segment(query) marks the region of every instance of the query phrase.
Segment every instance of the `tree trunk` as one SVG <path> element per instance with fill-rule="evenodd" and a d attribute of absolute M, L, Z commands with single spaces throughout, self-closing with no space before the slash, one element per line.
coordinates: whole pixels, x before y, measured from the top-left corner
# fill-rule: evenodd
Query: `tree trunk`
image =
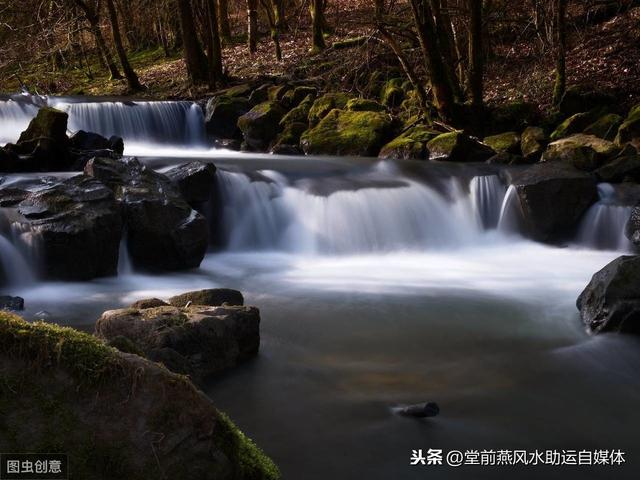
<path fill-rule="evenodd" d="M 257 50 L 258 21 L 258 0 L 247 0 L 247 12 L 248 34 L 248 42 L 249 50 L 253 55 Z"/>
<path fill-rule="evenodd" d="M 263 6 L 267 17 L 270 28 L 270 32 L 271 38 L 274 43 L 276 59 L 278 61 L 282 61 L 282 55 L 280 42 L 279 40 L 280 28 L 277 22 L 277 11 L 278 7 L 274 0 L 261 0 Z"/>
<path fill-rule="evenodd" d="M 556 0 L 556 15 L 555 19 L 556 29 L 556 64 L 555 83 L 553 93 L 553 101 L 554 105 L 558 105 L 566 89 L 566 12 L 567 0 Z"/>
<path fill-rule="evenodd" d="M 218 82 L 221 82 L 223 77 L 222 60 L 221 45 L 219 27 L 217 15 L 217 9 L 215 4 L 215 0 L 206 0 L 207 12 L 207 29 L 208 49 L 209 79 L 211 87 L 214 88 Z"/>
<path fill-rule="evenodd" d="M 312 20 L 312 53 L 318 53 L 326 48 L 326 44 L 324 38 L 324 0 L 311 0 L 310 9 Z"/>
<path fill-rule="evenodd" d="M 452 87 L 453 94 L 456 101 L 461 102 L 464 100 L 464 96 L 461 84 L 456 74 L 455 69 L 453 38 L 449 16 L 442 11 L 443 8 L 447 9 L 447 3 L 443 0 L 431 0 L 431 3 L 435 21 L 438 42 L 446 71 L 450 83 Z"/>
<path fill-rule="evenodd" d="M 135 91 L 143 89 L 135 72 L 129 62 L 123 44 L 118 22 L 117 14 L 113 0 L 107 0 L 107 9 L 112 29 L 113 38 L 117 53 L 128 83 L 130 89 Z"/>
<path fill-rule="evenodd" d="M 483 75 L 484 61 L 482 35 L 482 2 L 477 0 L 469 0 L 470 19 L 469 38 L 469 69 L 468 82 L 472 103 L 476 108 L 481 108 L 483 104 Z"/>
<path fill-rule="evenodd" d="M 183 51 L 188 73 L 193 83 L 198 83 L 206 81 L 208 77 L 206 58 L 198 40 L 190 0 L 178 0 L 180 26 L 182 35 Z"/>
<path fill-rule="evenodd" d="M 430 76 L 430 80 L 435 106 L 439 115 L 444 121 L 449 122 L 453 121 L 455 112 L 455 105 L 453 93 L 442 57 L 440 54 L 433 17 L 433 13 L 427 0 L 411 0 L 412 11 L 417 30 L 419 42 L 423 55 L 426 69 Z"/>
<path fill-rule="evenodd" d="M 218 10 L 219 32 L 224 42 L 228 42 L 231 37 L 231 31 L 229 17 L 229 9 L 228 0 L 218 0 L 217 4 L 218 6 Z"/>

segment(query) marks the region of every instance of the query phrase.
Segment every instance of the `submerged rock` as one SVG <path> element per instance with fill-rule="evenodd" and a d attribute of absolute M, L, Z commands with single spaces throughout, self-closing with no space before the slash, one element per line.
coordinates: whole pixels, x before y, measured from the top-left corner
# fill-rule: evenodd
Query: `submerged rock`
<path fill-rule="evenodd" d="M 434 402 L 429 402 L 425 403 L 417 404 L 403 407 L 396 410 L 399 415 L 417 418 L 425 418 L 437 416 L 439 414 L 440 410 L 439 406 Z"/>
<path fill-rule="evenodd" d="M 212 480 L 277 480 L 280 476 L 277 467 L 223 414 L 218 411 L 209 399 L 187 379 L 137 355 L 122 353 L 85 333 L 40 322 L 28 323 L 16 316 L 0 311 L 0 389 L 2 425 L 0 432 L 0 449 L 17 451 L 52 450 L 67 452 L 74 477 L 97 480 L 166 478 Z"/>
<path fill-rule="evenodd" d="M 192 304 L 178 308 L 174 306 L 165 306 L 138 309 L 128 308 L 104 312 L 96 324 L 96 335 L 107 341 L 122 337 L 128 340 L 148 358 L 162 363 L 172 371 L 190 376 L 198 381 L 222 372 L 258 354 L 260 339 L 259 331 L 260 317 L 258 309 L 254 307 L 232 306 L 212 306 Z"/>
<path fill-rule="evenodd" d="M 392 134 L 392 122 L 390 116 L 384 113 L 367 111 L 347 111 L 335 109 L 330 112 L 313 128 L 302 134 L 300 143 L 306 154 L 350 155 L 359 156 L 377 156 L 381 148 L 389 139 Z"/>
<path fill-rule="evenodd" d="M 586 211 L 597 199 L 597 193 L 596 182 L 591 175 L 559 162 L 535 164 L 513 178 L 512 183 L 517 192 L 526 228 L 530 236 L 539 241 L 552 241 L 567 237 L 572 234 L 579 220 Z"/>
<path fill-rule="evenodd" d="M 431 160 L 458 162 L 483 162 L 494 156 L 496 152 L 490 147 L 482 143 L 477 139 L 465 134 L 461 131 L 455 131 L 442 134 L 432 139 L 427 145 L 430 155 Z"/>
<path fill-rule="evenodd" d="M 593 333 L 612 331 L 640 334 L 640 256 L 621 256 L 608 264 L 601 270 L 594 274 L 590 282 L 577 299 L 577 304 L 582 320 Z"/>
<path fill-rule="evenodd" d="M 147 168 L 136 159 L 116 160 L 105 158 L 95 158 L 87 163 L 85 170 L 87 174 L 98 179 L 114 191 L 116 199 L 122 207 L 125 223 L 128 252 L 135 267 L 151 271 L 168 271 L 195 268 L 199 266 L 206 252 L 208 245 L 208 226 L 205 218 L 191 207 L 182 197 L 168 177 Z"/>

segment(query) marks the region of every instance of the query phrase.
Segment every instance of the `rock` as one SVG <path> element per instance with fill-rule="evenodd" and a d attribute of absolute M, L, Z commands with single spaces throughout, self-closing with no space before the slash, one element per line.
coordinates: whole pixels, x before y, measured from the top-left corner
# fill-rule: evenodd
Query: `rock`
<path fill-rule="evenodd" d="M 488 146 L 482 143 L 475 138 L 467 135 L 460 131 L 454 131 L 447 133 L 441 134 L 430 141 L 427 145 L 428 150 L 430 153 L 430 160 L 448 161 L 455 162 L 483 162 L 492 157 L 496 153 Z"/>
<path fill-rule="evenodd" d="M 224 96 L 218 96 L 210 99 L 207 103 L 205 111 L 205 127 L 208 134 L 220 138 L 239 138 L 241 133 L 237 125 L 239 118 L 247 113 L 251 108 L 250 101 L 244 97 Z"/>
<path fill-rule="evenodd" d="M 0 310 L 16 311 L 20 311 L 24 309 L 24 298 L 17 296 L 12 296 L 2 295 L 0 298 Z"/>
<path fill-rule="evenodd" d="M 521 151 L 520 146 L 520 136 L 515 132 L 512 131 L 486 137 L 484 138 L 483 143 L 492 148 L 495 152 L 500 153 L 504 152 L 519 155 Z"/>
<path fill-rule="evenodd" d="M 308 120 L 310 127 L 315 127 L 332 109 L 344 109 L 347 103 L 352 97 L 345 93 L 327 93 L 314 101 L 309 111 Z"/>
<path fill-rule="evenodd" d="M 185 307 L 189 302 L 194 305 L 219 306 L 226 304 L 239 306 L 244 305 L 244 300 L 241 292 L 232 289 L 220 288 L 214 289 L 207 289 L 185 293 L 172 297 L 168 301 L 170 305 L 177 307 Z"/>
<path fill-rule="evenodd" d="M 536 104 L 520 101 L 513 102 L 499 105 L 491 108 L 489 114 L 490 120 L 491 132 L 501 132 L 513 130 L 520 131 L 532 125 L 539 123 L 541 119 L 541 114 Z"/>
<path fill-rule="evenodd" d="M 386 82 L 383 86 L 380 95 L 380 100 L 383 105 L 388 107 L 395 108 L 401 104 L 405 97 L 405 92 L 402 87 L 403 82 L 401 78 L 394 78 Z"/>
<path fill-rule="evenodd" d="M 50 107 L 42 107 L 38 112 L 35 118 L 31 120 L 27 129 L 20 136 L 17 144 L 34 141 L 40 138 L 47 138 L 66 147 L 68 139 L 66 134 L 67 130 L 68 114 Z"/>
<path fill-rule="evenodd" d="M 286 113 L 279 103 L 272 101 L 268 101 L 257 105 L 248 112 L 239 118 L 237 124 L 243 134 L 245 144 L 249 150 L 266 150 L 271 142 L 275 139 L 279 131 L 279 123 Z"/>
<path fill-rule="evenodd" d="M 0 146 L 0 172 L 21 172 L 28 171 L 27 169 L 21 167 L 21 159 L 17 153 L 10 148 L 6 149 Z"/>
<path fill-rule="evenodd" d="M 115 275 L 117 271 L 119 248 L 122 226 L 120 210 L 112 191 L 95 179 L 83 175 L 79 175 L 31 193 L 17 205 L 18 218 L 14 219 L 30 234 L 41 267 L 43 276 L 50 279 L 71 280 L 87 280 L 97 277 Z"/>
<path fill-rule="evenodd" d="M 402 134 L 383 146 L 378 156 L 384 159 L 406 159 L 427 160 L 429 157 L 429 151 L 427 147 L 428 142 L 440 134 L 440 132 L 435 131 L 425 126 L 415 126 L 402 133 Z"/>
<path fill-rule="evenodd" d="M 351 111 L 371 111 L 384 112 L 387 110 L 385 106 L 375 101 L 367 99 L 357 98 L 353 98 L 346 103 L 345 109 Z"/>
<path fill-rule="evenodd" d="M 549 144 L 542 157 L 542 161 L 546 162 L 559 161 L 569 164 L 581 170 L 588 171 L 592 171 L 599 167 L 614 157 L 621 150 L 614 143 L 599 138 L 592 135 L 576 134 L 556 141 Z"/>
<path fill-rule="evenodd" d="M 490 164 L 501 165 L 520 165 L 527 164 L 532 162 L 527 161 L 520 155 L 516 155 L 506 152 L 498 153 L 487 160 L 486 163 Z"/>
<path fill-rule="evenodd" d="M 438 404 L 432 402 L 411 405 L 399 408 L 397 411 L 399 415 L 418 418 L 422 418 L 433 417 L 438 415 L 440 410 Z"/>
<path fill-rule="evenodd" d="M 590 125 L 585 128 L 583 132 L 588 135 L 595 135 L 595 136 L 606 140 L 613 141 L 617 133 L 619 126 L 623 123 L 623 118 L 619 115 L 611 113 L 601 116 L 600 118 Z"/>
<path fill-rule="evenodd" d="M 104 158 L 94 158 L 85 166 L 85 173 L 98 179 L 114 191 L 116 199 L 121 205 L 125 222 L 127 246 L 134 267 L 150 271 L 169 271 L 195 268 L 200 265 L 208 246 L 208 226 L 205 218 L 191 207 L 182 197 L 168 177 L 147 168 L 136 159 L 116 160 Z"/>
<path fill-rule="evenodd" d="M 521 148 L 522 154 L 526 162 L 527 161 L 534 162 L 539 160 L 548 143 L 548 138 L 542 128 L 538 127 L 527 127 L 521 135 Z"/>
<path fill-rule="evenodd" d="M 235 366 L 241 362 L 250 359 L 258 353 L 260 341 L 259 329 L 260 317 L 258 309 L 254 307 L 232 306 L 215 307 L 200 305 L 192 305 L 180 308 L 171 306 L 142 309 L 124 309 L 105 311 L 96 324 L 96 335 L 100 338 L 109 341 L 118 337 L 126 338 L 149 359 L 164 363 L 169 370 L 190 376 L 199 382 Z M 130 344 L 125 348 L 132 348 Z"/>
<path fill-rule="evenodd" d="M 616 103 L 615 97 L 601 92 L 587 91 L 579 87 L 568 87 L 565 92 L 559 103 L 558 108 L 563 115 L 570 116 L 580 112 L 589 111 L 593 109 L 605 109 Z"/>
<path fill-rule="evenodd" d="M 308 98 L 314 99 L 317 95 L 317 88 L 310 86 L 302 85 L 294 88 L 286 92 L 282 98 L 282 102 L 290 108 L 293 108 L 297 106 L 304 100 Z"/>
<path fill-rule="evenodd" d="M 640 206 L 635 206 L 632 210 L 628 221 L 625 227 L 625 235 L 636 247 L 640 247 Z"/>
<path fill-rule="evenodd" d="M 287 93 L 293 90 L 292 84 L 284 83 L 285 84 L 271 86 L 268 90 L 268 100 L 279 103 L 282 106 L 286 108 L 290 108 L 294 106 L 289 104 L 291 97 L 286 97 Z"/>
<path fill-rule="evenodd" d="M 159 307 L 164 306 L 170 306 L 170 304 L 162 300 L 155 298 L 149 298 L 147 299 L 142 299 L 137 301 L 133 303 L 130 307 L 134 309 L 143 309 Z"/>
<path fill-rule="evenodd" d="M 211 400 L 187 379 L 137 355 L 120 352 L 89 335 L 72 329 L 44 323 L 28 323 L 12 314 L 0 313 L 0 393 L 2 400 L 2 428 L 0 432 L 0 445 L 22 452 L 35 450 L 68 452 L 73 478 L 96 479 L 123 479 L 164 478 L 211 480 L 276 480 L 281 477 L 277 468 L 227 417 L 216 409 Z"/>
<path fill-rule="evenodd" d="M 531 166 L 513 178 L 511 182 L 517 192 L 523 216 L 524 223 L 529 235 L 536 240 L 547 242 L 562 239 L 572 234 L 579 220 L 586 211 L 598 198 L 595 180 L 592 176 L 563 163 L 540 163 Z"/>
<path fill-rule="evenodd" d="M 92 152 L 110 150 L 120 156 L 122 156 L 124 148 L 124 143 L 122 138 L 117 136 L 113 136 L 108 139 L 96 133 L 80 130 L 73 135 L 69 140 L 69 145 L 71 149 L 82 152 Z"/>
<path fill-rule="evenodd" d="M 298 146 L 302 135 L 307 129 L 307 123 L 292 122 L 285 125 L 283 131 L 278 136 L 274 146 L 271 150 L 274 153 L 282 150 L 284 146 L 295 146 L 299 152 L 303 152 Z"/>
<path fill-rule="evenodd" d="M 269 89 L 273 86 L 271 83 L 265 83 L 252 91 L 248 99 L 251 106 L 254 106 L 260 103 L 264 102 L 268 100 L 268 93 Z"/>
<path fill-rule="evenodd" d="M 640 256 L 621 256 L 611 262 L 601 270 L 594 274 L 590 282 L 577 299 L 577 304 L 582 320 L 592 332 L 597 333 L 611 331 L 640 334 Z"/>
<path fill-rule="evenodd" d="M 308 120 L 309 112 L 313 103 L 313 97 L 307 96 L 300 104 L 292 109 L 281 119 L 280 124 L 281 128 L 285 128 L 289 125 L 295 123 L 300 123 L 308 126 Z"/>
<path fill-rule="evenodd" d="M 607 163 L 595 171 L 596 176 L 603 182 L 607 182 L 616 183 L 625 181 L 640 182 L 640 155 L 633 149 L 626 149 L 622 153 L 612 161 Z"/>
<path fill-rule="evenodd" d="M 206 163 L 199 161 L 195 161 L 189 163 L 183 164 L 163 172 L 177 188 L 184 199 L 192 206 L 198 206 L 207 201 L 211 198 L 216 177 L 216 167 L 211 163 Z"/>
<path fill-rule="evenodd" d="M 631 109 L 627 117 L 619 128 L 615 140 L 618 145 L 622 145 L 629 142 L 633 143 L 636 147 L 640 149 L 640 104 Z"/>
<path fill-rule="evenodd" d="M 354 112 L 335 109 L 330 112 L 313 128 L 308 130 L 302 135 L 300 143 L 306 154 L 316 155 L 320 154 L 337 155 L 376 156 L 392 134 L 392 121 L 388 115 L 378 112 Z"/>
<path fill-rule="evenodd" d="M 592 112 L 583 112 L 572 115 L 561 123 L 549 137 L 553 141 L 581 132 L 590 126 L 596 117 Z"/>
<path fill-rule="evenodd" d="M 278 143 L 272 147 L 270 154 L 271 153 L 275 155 L 300 156 L 304 155 L 303 151 L 298 145 L 294 144 L 282 144 Z"/>

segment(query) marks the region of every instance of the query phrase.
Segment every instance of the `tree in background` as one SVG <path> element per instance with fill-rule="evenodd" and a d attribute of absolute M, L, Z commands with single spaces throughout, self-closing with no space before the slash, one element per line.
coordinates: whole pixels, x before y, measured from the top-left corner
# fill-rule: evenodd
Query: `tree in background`
<path fill-rule="evenodd" d="M 206 82 L 209 77 L 206 57 L 199 42 L 195 25 L 192 8 L 190 0 L 178 0 L 180 25 L 182 34 L 183 49 L 183 53 L 188 73 L 190 78 L 193 83 L 199 83 Z"/>
<path fill-rule="evenodd" d="M 566 88 L 566 14 L 567 0 L 555 0 L 555 13 L 556 49 L 556 59 L 555 82 L 553 92 L 553 104 L 558 105 L 564 93 Z"/>
<path fill-rule="evenodd" d="M 117 12 L 113 0 L 106 0 L 107 8 L 111 25 L 114 44 L 122 67 L 130 89 L 135 91 L 144 89 L 140 83 L 137 75 L 129 63 L 126 52 L 123 45 L 118 20 Z"/>
<path fill-rule="evenodd" d="M 470 16 L 469 41 L 469 66 L 468 83 L 472 104 L 477 109 L 481 109 L 483 105 L 483 73 L 484 63 L 483 40 L 482 14 L 483 6 L 481 0 L 468 0 Z"/>
<path fill-rule="evenodd" d="M 223 80 L 222 56 L 222 52 L 218 18 L 218 11 L 215 4 L 215 0 L 206 0 L 207 14 L 207 33 L 208 55 L 209 79 L 210 86 L 214 87 Z"/>
<path fill-rule="evenodd" d="M 254 53 L 257 51 L 258 29 L 258 0 L 247 0 L 247 40 L 250 53 Z"/>
<path fill-rule="evenodd" d="M 274 44 L 276 60 L 278 61 L 282 61 L 282 52 L 279 38 L 281 25 L 280 21 L 278 21 L 278 0 L 261 0 L 261 2 L 265 11 L 269 25 L 271 38 Z"/>
<path fill-rule="evenodd" d="M 224 43 L 228 43 L 231 38 L 231 32 L 229 16 L 229 5 L 228 0 L 218 0 L 217 4 L 218 8 L 219 33 L 221 38 Z"/>

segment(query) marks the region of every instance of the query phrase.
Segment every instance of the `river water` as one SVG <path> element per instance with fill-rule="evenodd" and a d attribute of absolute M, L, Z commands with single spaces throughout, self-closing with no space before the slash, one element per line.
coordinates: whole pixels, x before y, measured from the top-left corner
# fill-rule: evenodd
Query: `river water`
<path fill-rule="evenodd" d="M 119 277 L 80 283 L 41 282 L 29 271 L 2 292 L 26 298 L 25 318 L 41 318 L 91 331 L 100 313 L 152 295 L 163 298 L 188 290 L 220 286 L 241 289 L 247 301 L 261 309 L 261 351 L 256 359 L 209 383 L 204 389 L 218 407 L 226 412 L 280 465 L 286 479 L 442 479 L 563 478 L 637 478 L 640 416 L 640 343 L 633 337 L 609 334 L 591 338 L 583 329 L 574 301 L 594 273 L 629 248 L 622 234 L 626 215 L 611 200 L 611 188 L 600 185 L 601 201 L 586 214 L 573 242 L 560 246 L 545 246 L 522 238 L 519 230 L 518 209 L 496 170 L 483 166 L 447 166 L 409 162 L 392 163 L 366 159 L 293 158 L 214 151 L 202 146 L 197 127 L 184 127 L 169 145 L 158 141 L 165 124 L 184 124 L 196 112 L 186 102 L 165 108 L 152 104 L 118 122 L 123 106 L 77 106 L 83 102 L 56 99 L 72 106 L 70 125 L 89 125 L 105 134 L 124 133 L 127 150 L 158 170 L 196 158 L 214 162 L 219 168 L 217 180 L 223 215 L 212 226 L 216 239 L 199 270 L 153 277 L 130 269 L 123 254 Z M 625 450 L 627 465 L 556 467 L 409 466 L 412 449 L 473 450 Z M 0 245 L 5 269 L 30 270 L 29 256 L 16 236 L 5 235 Z M 437 401 L 442 413 L 433 419 L 417 420 L 396 416 L 394 407 L 425 401 Z M 145 138 L 126 135 L 139 123 L 146 124 L 156 122 Z M 7 121 L 0 118 L 0 133 L 15 141 Z M 25 180 L 19 176 L 7 176 L 5 182 Z"/>

